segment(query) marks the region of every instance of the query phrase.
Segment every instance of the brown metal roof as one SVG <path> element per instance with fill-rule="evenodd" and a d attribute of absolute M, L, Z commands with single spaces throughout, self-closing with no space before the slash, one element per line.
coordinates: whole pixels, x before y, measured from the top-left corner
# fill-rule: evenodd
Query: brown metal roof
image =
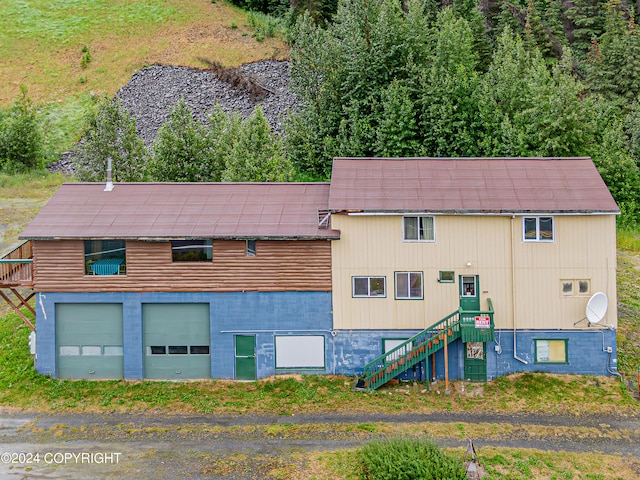
<path fill-rule="evenodd" d="M 395 159 L 365 158 L 335 158 L 333 165 L 329 206 L 331 211 L 404 212 L 408 211 L 476 213 L 525 213 L 529 212 L 580 213 L 619 213 L 619 209 L 590 158 L 417 158 Z"/>
<path fill-rule="evenodd" d="M 59 189 L 20 235 L 22 239 L 83 238 L 276 238 L 302 239 L 339 238 L 339 232 L 319 227 L 319 211 L 327 210 L 329 183 L 117 183 L 112 191 L 104 191 L 105 184 L 90 183 L 65 183 Z"/>

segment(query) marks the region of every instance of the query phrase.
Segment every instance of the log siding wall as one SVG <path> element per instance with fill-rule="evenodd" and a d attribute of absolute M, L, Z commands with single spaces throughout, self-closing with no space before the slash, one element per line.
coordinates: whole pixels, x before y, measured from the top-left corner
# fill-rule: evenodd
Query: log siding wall
<path fill-rule="evenodd" d="M 331 245 L 329 240 L 256 240 L 257 256 L 246 257 L 246 242 L 242 240 L 213 240 L 213 262 L 172 262 L 171 242 L 126 241 L 126 275 L 101 276 L 84 274 L 84 240 L 33 241 L 34 259 L 34 285 L 37 292 L 166 292 L 299 291 L 331 291 Z"/>

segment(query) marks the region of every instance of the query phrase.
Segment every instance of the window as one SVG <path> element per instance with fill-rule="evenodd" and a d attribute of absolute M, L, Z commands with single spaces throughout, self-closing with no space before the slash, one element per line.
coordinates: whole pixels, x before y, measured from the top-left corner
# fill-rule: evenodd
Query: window
<path fill-rule="evenodd" d="M 256 256 L 256 240 L 247 240 L 246 243 L 246 256 Z"/>
<path fill-rule="evenodd" d="M 395 272 L 395 289 L 396 287 L 395 295 L 396 299 L 423 299 L 423 282 L 422 280 L 423 276 L 422 272 Z"/>
<path fill-rule="evenodd" d="M 475 276 L 462 276 L 461 280 L 462 284 L 462 291 L 461 295 L 464 297 L 476 297 L 476 280 Z"/>
<path fill-rule="evenodd" d="M 92 345 L 88 345 L 86 346 L 82 346 L 81 349 L 81 355 L 88 356 L 101 356 L 102 354 L 102 347 L 100 346 Z"/>
<path fill-rule="evenodd" d="M 124 240 L 85 240 L 85 275 L 116 275 L 126 273 L 126 249 Z"/>
<path fill-rule="evenodd" d="M 188 346 L 184 345 L 173 346 L 171 345 L 169 346 L 168 347 L 168 351 L 169 355 L 186 355 L 188 352 Z"/>
<path fill-rule="evenodd" d="M 433 216 L 407 216 L 403 218 L 403 239 L 406 241 L 429 242 L 435 241 L 435 220 Z"/>
<path fill-rule="evenodd" d="M 523 217 L 523 241 L 540 242 L 553 242 L 554 240 L 553 217 Z"/>
<path fill-rule="evenodd" d="M 353 297 L 386 297 L 385 281 L 385 277 L 353 277 L 352 279 Z"/>
<path fill-rule="evenodd" d="M 113 345 L 105 345 L 104 348 L 104 355 L 107 356 L 123 356 L 123 346 Z"/>
<path fill-rule="evenodd" d="M 204 262 L 212 260 L 212 240 L 200 239 L 196 239 L 192 240 L 175 240 L 171 241 L 172 253 L 172 262 Z"/>
<path fill-rule="evenodd" d="M 561 294 L 566 297 L 571 296 L 586 296 L 590 294 L 590 280 L 586 279 L 562 279 L 561 282 Z"/>
<path fill-rule="evenodd" d="M 207 355 L 211 352 L 210 351 L 209 345 L 194 345 L 190 346 L 190 354 L 195 355 L 193 354 L 200 355 Z"/>
<path fill-rule="evenodd" d="M 440 271 L 438 281 L 441 283 L 455 283 L 455 272 L 453 271 Z"/>
<path fill-rule="evenodd" d="M 294 335 L 290 336 L 275 336 L 275 363 L 276 369 L 299 368 L 311 368 L 316 369 L 325 368 L 325 337 L 322 335 Z"/>
<path fill-rule="evenodd" d="M 568 356 L 567 351 L 568 339 L 534 339 L 535 345 L 535 363 L 568 363 Z"/>

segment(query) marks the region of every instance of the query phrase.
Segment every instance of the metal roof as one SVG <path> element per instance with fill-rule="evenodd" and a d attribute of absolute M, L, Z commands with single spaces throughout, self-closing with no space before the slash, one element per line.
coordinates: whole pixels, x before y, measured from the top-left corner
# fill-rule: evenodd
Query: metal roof
<path fill-rule="evenodd" d="M 339 237 L 339 232 L 319 227 L 319 213 L 327 210 L 329 183 L 116 183 L 112 191 L 104 191 L 105 183 L 64 183 L 19 236 L 23 239 L 140 238 L 268 238 L 303 239 L 331 239 Z"/>
<path fill-rule="evenodd" d="M 609 191 L 589 157 L 570 158 L 410 158 L 394 159 L 372 158 L 335 158 L 333 165 L 329 209 L 333 211 L 393 212 L 472 213 L 498 214 L 503 213 L 603 213 L 618 214 L 619 210 Z"/>
<path fill-rule="evenodd" d="M 104 183 L 64 183 L 20 235 L 20 239 L 66 239 L 101 238 L 143 239 L 210 238 L 338 239 L 340 232 L 318 226 L 326 213 L 347 211 L 391 213 L 414 212 L 488 214 L 533 213 L 621 213 L 590 158 L 414 158 L 392 159 L 370 158 L 338 158 L 334 160 L 331 184 L 327 183 L 117 183 L 111 191 L 105 191 Z"/>

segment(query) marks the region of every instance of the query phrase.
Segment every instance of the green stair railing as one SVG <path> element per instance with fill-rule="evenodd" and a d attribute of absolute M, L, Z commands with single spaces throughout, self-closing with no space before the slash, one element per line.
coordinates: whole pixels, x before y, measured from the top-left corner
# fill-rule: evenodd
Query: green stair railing
<path fill-rule="evenodd" d="M 445 341 L 449 343 L 460 338 L 460 310 L 450 314 L 441 320 L 394 348 L 386 352 L 365 366 L 362 380 L 362 387 L 366 390 L 373 390 L 381 386 L 442 348 Z"/>
<path fill-rule="evenodd" d="M 370 390 L 376 389 L 444 347 L 444 342 L 450 343 L 460 338 L 464 341 L 492 341 L 494 326 L 493 317 L 494 313 L 491 299 L 488 299 L 489 310 L 477 311 L 471 311 L 458 309 L 426 329 L 378 357 L 364 367 L 363 376 L 357 381 L 356 388 Z M 484 318 L 489 317 L 489 327 L 483 322 L 476 324 L 476 318 Z"/>

